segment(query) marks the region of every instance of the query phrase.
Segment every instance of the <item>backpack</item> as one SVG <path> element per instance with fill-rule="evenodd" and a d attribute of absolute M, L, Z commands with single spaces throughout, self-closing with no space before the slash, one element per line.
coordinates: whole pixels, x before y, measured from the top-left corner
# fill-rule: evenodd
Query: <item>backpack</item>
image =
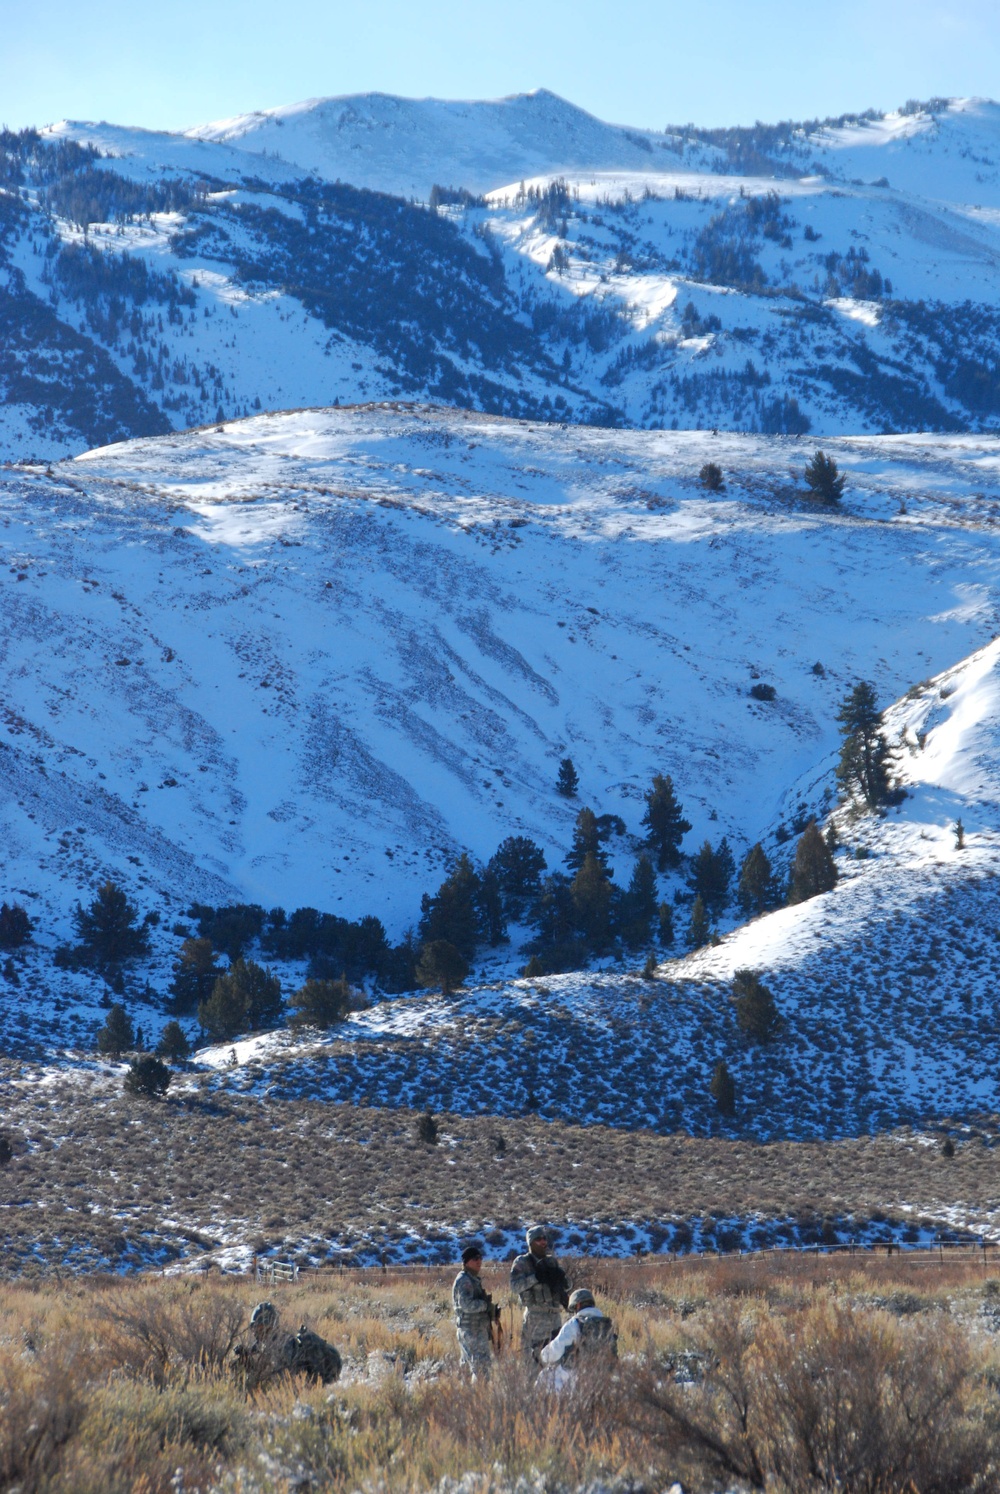
<path fill-rule="evenodd" d="M 303 1325 L 288 1342 L 288 1364 L 292 1371 L 304 1372 L 311 1381 L 318 1380 L 325 1384 L 335 1381 L 341 1373 L 342 1361 L 338 1350 L 319 1335 Z"/>
<path fill-rule="evenodd" d="M 603 1352 L 617 1358 L 617 1348 L 618 1336 L 611 1319 L 602 1314 L 589 1315 L 576 1318 L 581 1333 L 574 1348 L 574 1359 L 579 1355 L 588 1358 L 593 1354 Z"/>

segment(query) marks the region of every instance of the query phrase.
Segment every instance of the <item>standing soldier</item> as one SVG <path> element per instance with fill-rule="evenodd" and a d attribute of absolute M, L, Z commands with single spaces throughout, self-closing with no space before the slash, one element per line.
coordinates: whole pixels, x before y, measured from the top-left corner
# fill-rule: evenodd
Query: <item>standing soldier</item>
<path fill-rule="evenodd" d="M 462 1250 L 463 1268 L 453 1282 L 452 1295 L 456 1321 L 456 1329 L 462 1364 L 470 1370 L 474 1378 L 488 1378 L 490 1370 L 491 1338 L 491 1325 L 499 1320 L 499 1307 L 495 1308 L 480 1279 L 483 1257 L 482 1248 L 477 1244 L 470 1244 Z"/>
<path fill-rule="evenodd" d="M 522 1349 L 537 1361 L 541 1347 L 555 1338 L 561 1327 L 561 1308 L 568 1305 L 569 1282 L 557 1259 L 549 1253 L 547 1231 L 544 1226 L 534 1225 L 526 1231 L 527 1251 L 516 1257 L 511 1269 L 511 1288 L 518 1296 L 524 1308 L 522 1336 Z"/>

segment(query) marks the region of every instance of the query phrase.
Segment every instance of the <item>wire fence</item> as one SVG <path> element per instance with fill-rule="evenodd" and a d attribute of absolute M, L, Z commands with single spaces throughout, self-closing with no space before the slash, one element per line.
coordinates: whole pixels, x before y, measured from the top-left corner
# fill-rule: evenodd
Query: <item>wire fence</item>
<path fill-rule="evenodd" d="M 626 1269 L 630 1266 L 671 1265 L 695 1266 L 701 1263 L 730 1262 L 764 1263 L 768 1261 L 853 1259 L 860 1263 L 897 1259 L 909 1266 L 939 1266 L 950 1263 L 1000 1269 L 1000 1241 L 983 1238 L 956 1242 L 942 1237 L 932 1242 L 910 1244 L 898 1241 L 825 1243 L 742 1248 L 729 1251 L 645 1252 L 619 1257 L 584 1256 L 563 1258 L 586 1267 L 591 1274 L 605 1266 Z M 415 1279 L 438 1276 L 458 1267 L 459 1263 L 397 1263 L 385 1256 L 376 1264 L 361 1264 L 346 1260 L 326 1262 L 318 1265 L 254 1257 L 249 1273 L 255 1278 L 270 1284 L 320 1278 L 377 1276 Z M 499 1259 L 491 1264 L 506 1264 Z"/>

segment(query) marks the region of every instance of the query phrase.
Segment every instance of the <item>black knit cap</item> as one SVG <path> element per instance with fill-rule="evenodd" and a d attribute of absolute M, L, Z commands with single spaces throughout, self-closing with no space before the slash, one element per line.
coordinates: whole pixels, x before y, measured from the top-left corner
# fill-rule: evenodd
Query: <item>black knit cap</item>
<path fill-rule="evenodd" d="M 472 1259 L 482 1259 L 484 1254 L 482 1246 L 476 1242 L 472 1242 L 464 1247 L 462 1251 L 461 1257 L 463 1265 L 467 1264 Z"/>

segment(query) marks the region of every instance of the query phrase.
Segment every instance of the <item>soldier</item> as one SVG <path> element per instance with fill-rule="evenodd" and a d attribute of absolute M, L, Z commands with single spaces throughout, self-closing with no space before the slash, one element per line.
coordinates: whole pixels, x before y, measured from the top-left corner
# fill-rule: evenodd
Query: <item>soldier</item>
<path fill-rule="evenodd" d="M 303 1325 L 296 1335 L 282 1334 L 278 1310 L 271 1301 L 262 1301 L 254 1307 L 250 1320 L 251 1342 L 235 1346 L 233 1354 L 233 1367 L 236 1377 L 246 1390 L 257 1388 L 287 1374 L 303 1373 L 310 1385 L 320 1381 L 325 1385 L 338 1378 L 342 1367 L 341 1357 L 334 1347 Z"/>
<path fill-rule="evenodd" d="M 580 1288 L 570 1295 L 568 1304 L 571 1315 L 554 1339 L 541 1348 L 540 1357 L 546 1382 L 554 1390 L 573 1384 L 578 1369 L 587 1363 L 608 1363 L 617 1356 L 617 1335 L 612 1320 L 597 1308 L 593 1294 L 588 1289 Z"/>
<path fill-rule="evenodd" d="M 499 1323 L 499 1307 L 493 1304 L 480 1279 L 483 1257 L 482 1248 L 477 1244 L 470 1244 L 462 1250 L 463 1269 L 454 1280 L 452 1294 L 456 1323 L 456 1329 L 462 1364 L 469 1369 L 474 1378 L 488 1378 L 490 1370 L 491 1340 L 491 1325 Z"/>
<path fill-rule="evenodd" d="M 568 1305 L 569 1282 L 557 1259 L 549 1254 L 547 1232 L 544 1226 L 534 1225 L 526 1231 L 527 1251 L 516 1257 L 511 1269 L 511 1288 L 518 1296 L 524 1308 L 522 1339 L 522 1349 L 537 1361 L 539 1350 L 559 1333 L 562 1321 L 560 1307 Z"/>
<path fill-rule="evenodd" d="M 237 1344 L 233 1352 L 232 1368 L 235 1377 L 246 1390 L 256 1389 L 287 1372 L 288 1362 L 285 1343 L 279 1331 L 279 1314 L 273 1303 L 265 1300 L 256 1304 L 251 1313 L 249 1342 Z"/>

